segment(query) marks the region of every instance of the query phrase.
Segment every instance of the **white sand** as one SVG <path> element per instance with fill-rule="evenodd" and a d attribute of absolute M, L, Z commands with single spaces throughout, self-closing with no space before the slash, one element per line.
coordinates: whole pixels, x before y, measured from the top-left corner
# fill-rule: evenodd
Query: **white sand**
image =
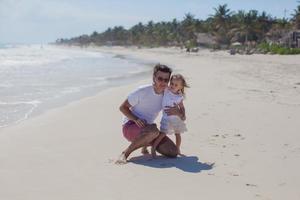
<path fill-rule="evenodd" d="M 141 59 L 164 63 L 186 76 L 191 87 L 188 91 L 185 103 L 187 115 L 187 125 L 189 130 L 183 137 L 182 152 L 186 154 L 186 158 L 150 160 L 140 156 L 139 150 L 130 156 L 134 161 L 120 167 L 111 162 L 129 143 L 121 136 L 121 114 L 118 109 L 121 102 L 125 99 L 127 94 L 141 84 L 151 83 L 151 77 L 141 82 L 107 90 L 94 97 L 88 98 L 54 110 L 11 127 L 0 129 L 0 200 L 25 200 L 134 199 L 247 199 L 286 199 L 293 200 L 300 199 L 300 122 L 300 56 L 283 56 L 261 55 L 244 56 L 240 55 L 232 56 L 224 52 L 211 53 L 204 49 L 196 54 L 187 54 L 177 49 L 169 49 L 101 48 L 101 51 L 116 53 Z M 213 167 L 209 163 L 215 163 Z"/>

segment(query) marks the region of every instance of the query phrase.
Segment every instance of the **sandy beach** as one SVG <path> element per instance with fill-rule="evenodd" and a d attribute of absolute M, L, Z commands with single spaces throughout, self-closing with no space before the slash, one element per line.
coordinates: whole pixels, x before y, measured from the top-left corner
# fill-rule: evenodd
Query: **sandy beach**
<path fill-rule="evenodd" d="M 186 77 L 191 88 L 187 90 L 187 97 L 185 102 L 188 132 L 183 135 L 182 152 L 188 156 L 174 159 L 142 157 L 139 150 L 130 155 L 131 160 L 128 164 L 120 166 L 112 163 L 129 143 L 124 139 L 121 132 L 122 116 L 118 108 L 129 92 L 143 84 L 151 83 L 152 77 L 136 83 L 112 88 L 93 96 L 47 112 L 18 124 L 0 130 L 0 200 L 32 200 L 131 199 L 168 199 L 172 200 L 191 199 L 232 199 L 295 200 L 300 199 L 300 133 L 300 56 L 256 55 L 230 55 L 226 52 L 211 52 L 204 50 L 189 54 L 175 48 L 142 49 L 117 47 L 113 48 L 105 47 L 92 50 L 120 55 L 152 62 L 158 62 L 169 65 L 177 73 L 181 73 Z"/>

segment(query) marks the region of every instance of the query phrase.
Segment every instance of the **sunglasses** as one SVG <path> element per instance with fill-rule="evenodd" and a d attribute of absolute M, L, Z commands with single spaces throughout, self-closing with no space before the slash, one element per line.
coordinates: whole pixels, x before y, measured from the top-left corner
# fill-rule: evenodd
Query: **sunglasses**
<path fill-rule="evenodd" d="M 166 83 L 167 83 L 169 82 L 169 78 L 163 78 L 158 76 L 157 79 L 157 80 L 161 82 L 164 81 Z"/>

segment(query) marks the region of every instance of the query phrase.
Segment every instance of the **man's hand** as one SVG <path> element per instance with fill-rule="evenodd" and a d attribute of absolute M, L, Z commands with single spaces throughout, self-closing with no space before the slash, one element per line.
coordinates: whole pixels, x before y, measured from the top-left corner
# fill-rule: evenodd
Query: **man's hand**
<path fill-rule="evenodd" d="M 166 108 L 164 110 L 168 116 L 172 115 L 176 115 L 180 117 L 182 116 L 181 110 L 179 109 L 178 105 L 174 103 L 174 106 L 173 107 L 169 106 L 166 106 Z"/>
<path fill-rule="evenodd" d="M 146 121 L 145 120 L 137 119 L 133 121 L 135 122 L 135 124 L 139 127 L 141 127 L 139 128 L 145 127 Z"/>
<path fill-rule="evenodd" d="M 156 147 L 155 149 L 152 145 L 151 152 L 152 159 L 153 157 L 155 159 L 157 157 L 156 152 Z"/>

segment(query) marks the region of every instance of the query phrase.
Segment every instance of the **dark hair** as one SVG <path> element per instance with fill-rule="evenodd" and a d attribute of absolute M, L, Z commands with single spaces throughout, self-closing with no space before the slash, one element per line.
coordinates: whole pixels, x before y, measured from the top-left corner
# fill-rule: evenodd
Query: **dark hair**
<path fill-rule="evenodd" d="M 172 70 L 172 69 L 165 65 L 160 64 L 156 64 L 153 71 L 153 76 L 155 76 L 158 71 L 165 72 L 165 73 L 169 73 L 171 76 Z"/>
<path fill-rule="evenodd" d="M 182 95 L 185 97 L 185 93 L 184 88 L 189 88 L 190 87 L 187 83 L 184 77 L 180 74 L 175 74 L 171 76 L 170 81 L 174 80 L 172 79 L 177 79 L 182 81 L 182 84 L 183 88 L 181 90 Z"/>

